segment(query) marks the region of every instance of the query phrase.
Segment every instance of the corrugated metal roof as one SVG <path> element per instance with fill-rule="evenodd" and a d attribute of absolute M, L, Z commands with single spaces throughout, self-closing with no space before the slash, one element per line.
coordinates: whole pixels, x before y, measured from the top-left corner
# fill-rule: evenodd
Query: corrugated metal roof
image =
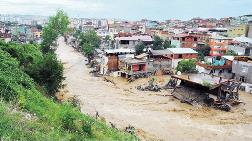
<path fill-rule="evenodd" d="M 142 60 L 130 58 L 126 58 L 128 59 L 125 59 L 122 61 L 128 64 L 144 64 L 148 61 L 144 60 Z"/>
<path fill-rule="evenodd" d="M 146 36 L 137 36 L 123 37 L 116 37 L 115 40 L 124 40 L 137 41 L 137 40 L 144 41 L 153 41 L 152 37 L 150 36 L 144 35 Z"/>
<path fill-rule="evenodd" d="M 113 49 L 109 50 L 105 50 L 105 53 L 109 54 L 112 53 L 135 53 L 135 50 L 131 49 Z"/>
<path fill-rule="evenodd" d="M 168 50 L 151 50 L 152 55 L 165 55 L 170 54 L 172 53 Z"/>
<path fill-rule="evenodd" d="M 168 48 L 167 51 L 168 49 L 171 53 L 176 54 L 197 54 L 199 53 L 194 50 L 190 48 Z"/>
<path fill-rule="evenodd" d="M 248 43 L 252 44 L 252 39 L 245 37 L 237 37 L 232 40 L 237 41 L 243 43 Z"/>
<path fill-rule="evenodd" d="M 228 60 L 233 61 L 234 60 L 234 56 L 221 56 L 224 58 Z"/>

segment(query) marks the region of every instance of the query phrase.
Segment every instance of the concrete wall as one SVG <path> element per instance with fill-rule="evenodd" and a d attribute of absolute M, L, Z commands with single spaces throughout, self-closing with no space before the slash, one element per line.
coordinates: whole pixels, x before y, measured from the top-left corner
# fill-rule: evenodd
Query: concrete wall
<path fill-rule="evenodd" d="M 155 60 L 157 61 L 148 62 L 147 69 L 147 71 L 154 72 L 160 70 L 167 69 L 168 68 L 172 68 L 172 64 L 171 60 Z"/>
<path fill-rule="evenodd" d="M 138 41 L 129 41 L 129 44 L 121 44 L 119 40 L 116 40 L 115 45 L 116 43 L 115 47 L 118 48 L 132 49 L 136 48 L 134 47 L 140 42 Z"/>
<path fill-rule="evenodd" d="M 100 74 L 106 74 L 108 71 L 108 64 L 107 66 L 108 62 L 108 57 L 107 56 L 103 56 L 101 59 L 100 70 Z"/>
<path fill-rule="evenodd" d="M 232 74 L 229 70 L 225 69 L 226 70 L 222 70 L 223 71 L 220 76 L 227 79 L 231 79 L 232 78 Z M 196 69 L 200 72 L 198 73 L 203 73 L 210 74 L 211 70 L 206 69 L 203 67 L 196 65 Z M 216 69 L 213 74 L 213 75 L 218 76 L 219 76 L 219 72 L 221 71 L 220 69 Z"/>
<path fill-rule="evenodd" d="M 235 77 L 238 81 L 240 78 L 241 77 L 245 77 L 246 81 L 246 83 L 248 83 L 252 84 L 252 63 L 238 61 L 234 60 L 232 66 L 232 71 L 235 75 Z"/>
<path fill-rule="evenodd" d="M 194 59 L 198 57 L 198 54 L 171 54 L 173 55 L 168 55 L 169 58 L 175 59 Z M 180 58 L 180 57 L 181 57 L 182 58 Z"/>
<path fill-rule="evenodd" d="M 233 37 L 247 36 L 248 30 L 248 25 L 240 25 L 240 26 L 229 29 L 227 33 L 228 37 L 230 37 L 235 38 Z"/>
<path fill-rule="evenodd" d="M 248 35 L 249 36 L 247 37 L 252 39 L 252 21 L 249 25 Z"/>
<path fill-rule="evenodd" d="M 210 54 L 214 56 L 217 55 L 221 55 L 226 53 L 228 48 L 228 40 L 218 40 L 212 39 L 209 41 L 209 45 L 211 48 Z M 224 53 L 219 53 L 219 52 L 223 52 Z"/>
<path fill-rule="evenodd" d="M 239 55 L 244 56 L 252 56 L 252 49 L 251 48 L 247 48 L 247 50 L 249 50 L 247 55 L 246 53 L 246 47 L 245 46 L 243 47 L 239 45 L 229 45 L 228 48 L 228 50 L 233 50 L 235 52 Z"/>
<path fill-rule="evenodd" d="M 180 48 L 181 46 L 180 42 L 181 41 L 177 40 L 172 39 L 171 41 L 171 45 L 177 46 L 176 47 L 176 48 Z"/>
<path fill-rule="evenodd" d="M 182 59 L 172 59 L 172 68 L 175 69 L 180 61 L 184 60 Z"/>

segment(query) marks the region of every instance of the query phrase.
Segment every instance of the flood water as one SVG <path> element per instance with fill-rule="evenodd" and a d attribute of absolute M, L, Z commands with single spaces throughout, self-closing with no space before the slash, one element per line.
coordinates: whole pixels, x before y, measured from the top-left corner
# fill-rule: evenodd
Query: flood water
<path fill-rule="evenodd" d="M 171 140 L 183 141 L 200 140 L 208 141 L 225 140 L 229 141 L 252 140 L 252 96 L 248 94 L 241 94 L 241 100 L 246 103 L 234 108 L 231 112 L 225 112 L 204 107 L 194 107 L 188 104 L 182 103 L 170 96 L 162 96 L 165 95 L 169 95 L 170 91 L 164 91 L 156 93 L 150 92 L 142 92 L 135 89 L 136 85 L 148 83 L 148 79 L 140 79 L 132 83 L 127 82 L 121 78 L 108 78 L 115 82 L 115 85 L 104 81 L 103 78 L 98 78 L 92 77 L 89 73 L 90 70 L 85 66 L 86 58 L 64 43 L 62 37 L 59 40 L 59 46 L 57 50 L 58 57 L 64 64 L 66 81 L 65 79 L 67 96 L 78 96 L 81 102 L 81 108 L 82 112 L 95 117 L 96 110 L 101 117 L 105 119 L 107 123 L 111 122 L 115 124 L 117 128 L 123 129 L 130 124 L 137 129 L 137 135 L 143 140 L 157 140 L 157 139 L 170 141 Z M 159 84 L 165 84 L 168 78 L 164 77 L 157 77 L 156 79 Z"/>

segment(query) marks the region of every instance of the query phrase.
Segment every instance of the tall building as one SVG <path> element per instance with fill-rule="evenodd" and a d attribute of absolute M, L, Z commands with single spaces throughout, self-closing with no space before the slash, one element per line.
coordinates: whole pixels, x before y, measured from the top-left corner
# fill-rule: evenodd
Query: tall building
<path fill-rule="evenodd" d="M 210 54 L 212 56 L 221 56 L 226 54 L 228 48 L 228 44 L 231 39 L 221 36 L 217 35 L 213 36 L 209 39 L 209 46 L 211 47 Z"/>
<path fill-rule="evenodd" d="M 236 37 L 245 36 L 246 38 L 248 31 L 248 25 L 244 24 L 242 25 L 236 26 L 229 29 L 227 33 L 228 37 L 234 37 L 232 38 Z"/>

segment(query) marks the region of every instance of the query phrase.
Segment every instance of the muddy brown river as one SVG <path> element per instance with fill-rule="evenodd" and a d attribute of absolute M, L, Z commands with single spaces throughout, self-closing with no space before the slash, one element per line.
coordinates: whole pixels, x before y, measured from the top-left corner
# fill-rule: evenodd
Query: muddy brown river
<path fill-rule="evenodd" d="M 143 140 L 188 141 L 202 140 L 207 141 L 233 141 L 252 140 L 252 96 L 248 94 L 241 94 L 241 100 L 246 103 L 234 108 L 231 112 L 225 112 L 204 107 L 193 106 L 180 102 L 169 95 L 170 91 L 164 91 L 155 93 L 151 92 L 141 92 L 134 88 L 140 84 L 144 84 L 148 82 L 148 79 L 140 79 L 132 83 L 129 83 L 121 78 L 113 78 L 107 77 L 116 84 L 105 82 L 102 77 L 97 78 L 93 77 L 89 74 L 90 69 L 85 65 L 86 59 L 83 55 L 77 52 L 72 48 L 68 46 L 64 43 L 62 38 L 59 39 L 59 46 L 57 50 L 58 57 L 64 64 L 65 71 L 64 71 L 67 96 L 76 96 L 80 99 L 82 112 L 95 117 L 96 110 L 102 118 L 106 120 L 107 123 L 112 122 L 117 128 L 122 129 L 129 125 L 135 126 L 137 135 Z M 168 79 L 167 75 L 163 77 L 156 77 L 157 83 L 163 85 Z"/>

